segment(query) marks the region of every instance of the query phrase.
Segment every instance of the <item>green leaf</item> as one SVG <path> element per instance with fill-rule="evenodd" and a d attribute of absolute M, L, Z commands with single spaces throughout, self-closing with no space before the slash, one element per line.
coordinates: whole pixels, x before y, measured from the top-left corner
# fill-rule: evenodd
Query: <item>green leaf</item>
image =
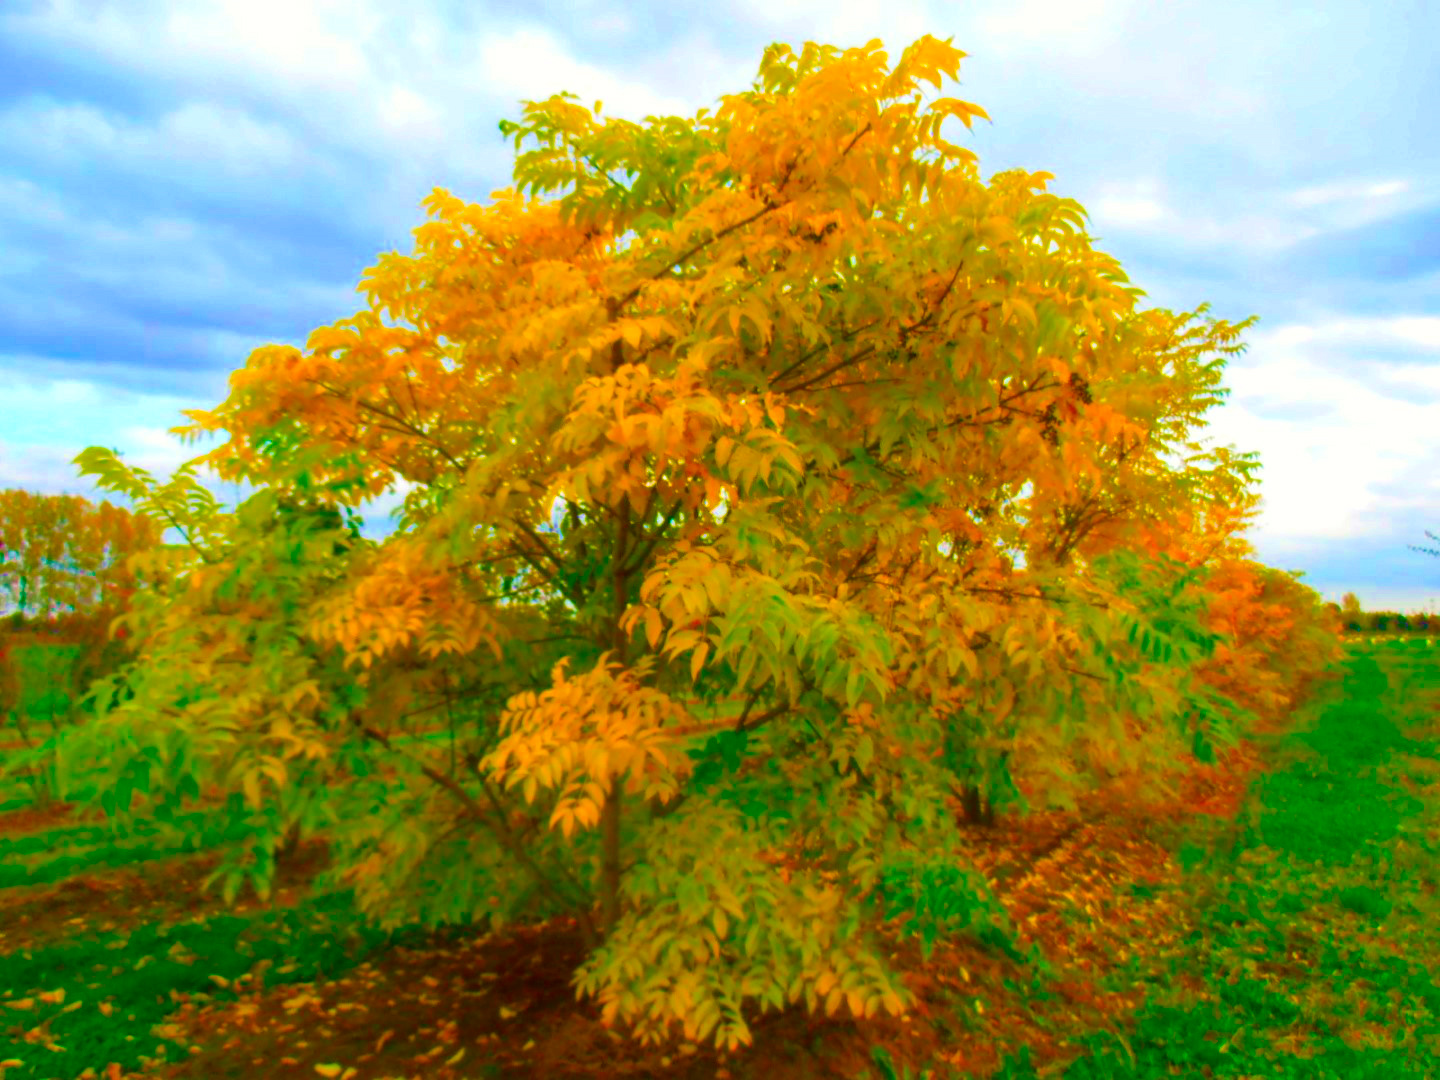
<path fill-rule="evenodd" d="M 1203 763 L 1212 764 L 1216 759 L 1213 747 L 1198 726 L 1193 733 L 1191 751 L 1196 758 Z"/>

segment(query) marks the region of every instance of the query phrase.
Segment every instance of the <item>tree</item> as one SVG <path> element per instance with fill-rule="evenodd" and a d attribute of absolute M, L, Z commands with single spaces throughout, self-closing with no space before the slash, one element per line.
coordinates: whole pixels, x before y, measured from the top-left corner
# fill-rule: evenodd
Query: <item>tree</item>
<path fill-rule="evenodd" d="M 8 623 L 14 632 L 29 627 L 56 645 L 80 645 L 74 663 L 50 674 L 58 690 L 71 700 L 97 675 L 114 667 L 124 650 L 106 642 L 108 623 L 123 611 L 137 584 L 126 567 L 129 555 L 155 546 L 161 531 L 154 520 L 105 503 L 93 505 L 79 496 L 45 496 L 15 489 L 0 491 L 0 592 L 14 608 Z M 6 662 L 10 652 L 9 642 L 0 641 L 0 716 L 15 708 L 18 673 Z"/>
<path fill-rule="evenodd" d="M 125 561 L 131 553 L 151 546 L 159 540 L 155 522 L 106 503 L 94 506 L 80 496 L 45 496 L 17 489 L 0 491 L 0 595 L 21 614 L 48 618 L 65 605 L 76 611 L 99 604 L 133 586 L 126 576 Z"/>
<path fill-rule="evenodd" d="M 153 521 L 103 503 L 95 506 L 78 496 L 45 496 L 13 489 L 0 492 L 0 591 L 15 608 L 0 631 L 0 719 L 10 724 L 27 748 L 38 744 L 32 722 L 45 717 L 53 730 L 74 720 L 75 705 L 91 682 L 128 659 L 130 648 L 106 634 L 111 620 L 123 611 L 135 584 L 125 568 L 128 555 L 154 544 L 160 534 Z M 52 798 L 48 765 L 39 764 L 22 773 L 41 806 Z"/>
<path fill-rule="evenodd" d="M 229 441 L 194 462 L 262 489 L 233 515 L 216 514 L 185 469 L 161 489 L 99 447 L 79 455 L 82 473 L 180 516 L 186 542 L 132 560 L 153 582 L 126 618 L 145 652 L 120 680 L 134 692 L 61 748 L 64 761 L 107 751 L 117 780 L 98 797 L 121 814 L 138 788 L 164 809 L 208 781 L 242 792 L 252 836 L 217 872 L 231 898 L 243 880 L 268 890 L 275 848 L 291 824 L 327 832 L 334 881 L 354 884 L 361 906 L 382 923 L 576 915 L 590 951 L 575 984 L 649 1041 L 679 1022 L 687 1037 L 746 1043 L 745 1005 L 901 1012 L 912 996 L 886 962 L 888 937 L 1013 930 L 965 856 L 946 800 L 969 789 L 1013 799 L 1013 772 L 1048 773 L 1062 802 L 1093 783 L 1076 760 L 1124 756 L 1139 739 L 1154 764 L 1202 743 L 1197 712 L 1222 739 L 1246 712 L 1193 675 L 1224 639 L 1205 626 L 1209 568 L 1161 554 L 1168 547 L 1194 558 L 1202 524 L 1249 476 L 1225 453 L 1213 470 L 1168 471 L 1160 456 L 1213 397 L 1223 353 L 1244 324 L 1179 334 L 1192 315 L 1140 312 L 1117 262 L 1090 249 L 1079 204 L 1042 193 L 1049 174 L 1004 173 L 981 185 L 971 153 L 940 138 L 940 121 L 986 114 L 948 97 L 918 115 L 918 81 L 955 77 L 963 52 L 925 36 L 890 71 L 882 49 L 768 48 L 754 92 L 726 98 L 717 115 L 607 123 L 558 94 L 500 130 L 539 141 L 487 209 L 435 191 L 413 260 L 389 254 L 363 283 L 371 309 L 311 335 L 306 348 L 261 347 L 231 379 L 231 397 L 178 432 L 229 431 Z M 276 516 L 275 496 L 352 508 L 404 478 L 414 484 L 395 535 L 338 550 L 299 513 Z M 411 719 L 441 710 L 449 723 L 450 753 L 401 745 Z M 1035 494 L 1008 509 L 996 501 L 1029 483 Z M 558 204 L 522 198 L 574 183 Z M 727 695 L 740 697 L 738 716 L 715 712 Z"/>

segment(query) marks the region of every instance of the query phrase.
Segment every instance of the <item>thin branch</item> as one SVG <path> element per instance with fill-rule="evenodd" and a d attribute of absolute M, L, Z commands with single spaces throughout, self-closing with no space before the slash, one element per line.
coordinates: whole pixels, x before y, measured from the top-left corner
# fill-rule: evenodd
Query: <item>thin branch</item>
<path fill-rule="evenodd" d="M 673 521 L 683 504 L 682 500 L 677 499 L 672 505 L 664 520 L 659 523 L 647 542 L 641 547 L 637 548 L 637 553 L 635 557 L 626 568 L 627 575 L 638 571 L 647 561 L 664 532 Z M 649 508 L 647 503 L 647 518 Z"/>

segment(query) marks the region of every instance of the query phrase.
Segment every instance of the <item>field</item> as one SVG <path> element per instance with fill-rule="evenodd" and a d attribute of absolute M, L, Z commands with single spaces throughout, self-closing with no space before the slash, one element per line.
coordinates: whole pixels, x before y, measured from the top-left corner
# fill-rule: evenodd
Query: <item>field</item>
<path fill-rule="evenodd" d="M 326 860 L 323 841 L 305 844 L 282 867 L 270 903 L 245 894 L 234 910 L 198 890 L 224 835 L 201 807 L 177 827 L 138 825 L 120 836 L 68 804 L 37 810 L 22 783 L 0 791 L 0 1074 L 3 1080 L 99 1078 L 307 1078 L 746 1077 L 1426 1077 L 1440 1051 L 1440 990 L 1436 984 L 1440 811 L 1440 650 L 1417 641 L 1352 641 L 1343 677 L 1299 711 L 1296 730 L 1196 767 L 1168 818 L 1139 814 L 1113 792 L 1102 792 L 1074 813 L 1044 812 L 968 832 L 975 859 L 1022 930 L 1021 948 L 1037 942 L 1052 970 L 1043 974 L 1024 958 L 969 939 L 897 958 L 924 1004 L 907 1018 L 858 1022 L 791 1011 L 754 1018 L 755 1046 L 731 1055 L 680 1043 L 645 1051 L 602 1027 L 595 1005 L 576 1002 L 568 978 L 582 957 L 578 932 L 566 919 L 486 937 L 467 927 L 381 934 L 362 925 L 346 892 L 307 898 L 304 887 Z"/>

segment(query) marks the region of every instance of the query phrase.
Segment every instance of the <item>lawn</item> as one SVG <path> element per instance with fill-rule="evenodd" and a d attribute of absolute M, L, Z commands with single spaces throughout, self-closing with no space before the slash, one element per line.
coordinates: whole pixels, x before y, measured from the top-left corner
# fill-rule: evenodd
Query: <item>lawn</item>
<path fill-rule="evenodd" d="M 956 1077 L 1429 1077 L 1440 1045 L 1436 886 L 1440 823 L 1440 650 L 1401 641 L 1352 642 L 1342 679 L 1301 710 L 1288 735 L 1244 744 L 1210 766 L 1196 766 L 1170 816 L 1137 813 L 1119 792 L 1102 792 L 1072 813 L 1052 810 L 966 832 L 973 856 L 1021 930 L 1020 949 L 966 939 L 944 944 L 926 961 L 910 941 L 896 955 L 923 1004 L 908 1017 L 856 1021 L 788 1011 L 754 1018 L 755 1046 L 732 1055 L 680 1043 L 644 1051 L 603 1028 L 594 1005 L 576 1002 L 568 978 L 583 956 L 574 921 L 559 919 L 488 936 L 466 926 L 381 933 L 362 924 L 346 891 L 308 898 L 305 887 L 326 861 L 324 841 L 307 843 L 282 866 L 269 903 L 246 894 L 234 910 L 198 889 L 226 835 L 222 817 L 202 807 L 175 825 L 136 825 L 119 836 L 67 805 L 37 811 L 22 784 L 0 791 L 0 1068 L 4 1080 L 51 1077 L 284 1078 L 679 1077 Z M 1026 956 L 1033 944 L 1044 957 L 1044 969 Z"/>

